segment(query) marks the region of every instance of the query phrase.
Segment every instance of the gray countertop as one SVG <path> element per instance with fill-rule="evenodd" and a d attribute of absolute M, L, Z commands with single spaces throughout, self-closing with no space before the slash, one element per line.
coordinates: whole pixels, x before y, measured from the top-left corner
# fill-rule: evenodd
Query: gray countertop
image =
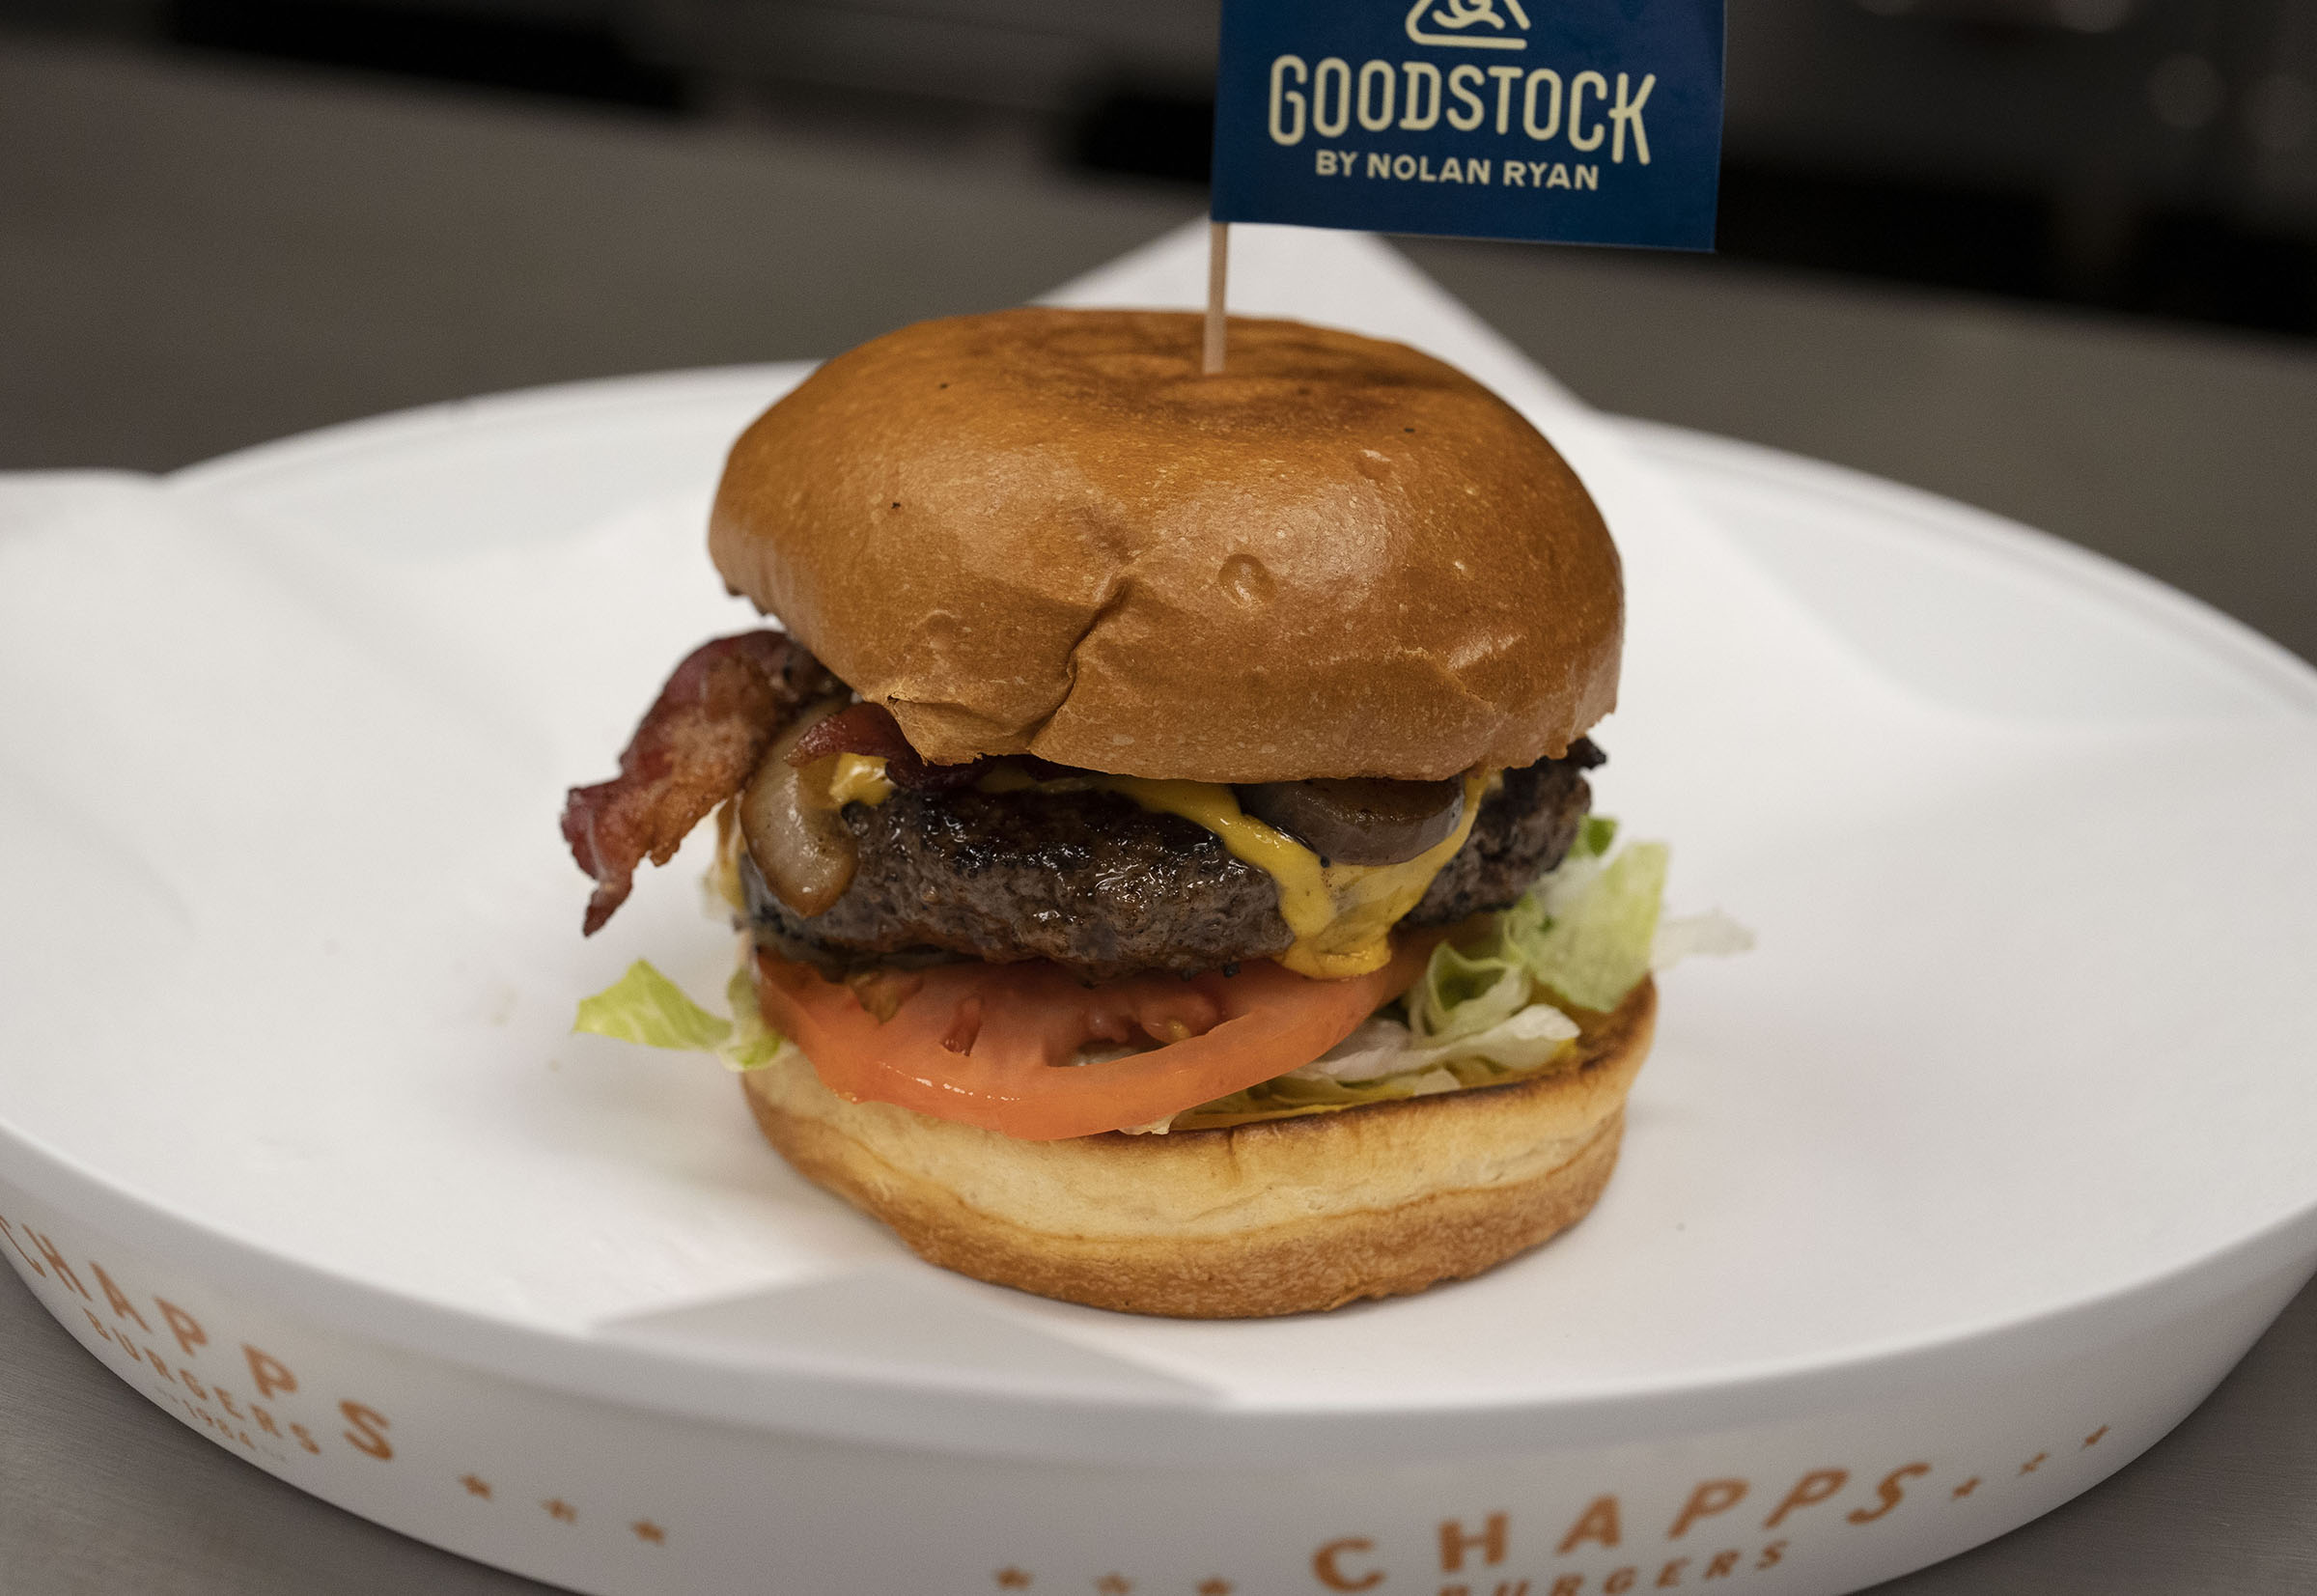
<path fill-rule="evenodd" d="M 1015 139 L 968 129 L 947 139 L 808 136 L 796 130 L 661 124 L 249 69 L 95 53 L 0 37 L 0 469 L 81 466 L 162 469 L 314 426 L 444 397 L 625 372 L 825 354 L 904 321 L 1019 301 L 1195 213 L 1183 191 L 1068 181 Z M 1609 409 L 1742 436 L 1885 475 L 2011 515 L 2148 571 L 2317 658 L 2317 348 L 1748 269 L 1726 262 L 1413 240 L 1411 256 L 1590 401 Z M 11 1274 L 0 1279 L 0 1596 L 126 1591 L 248 1595 L 540 1590 L 340 1513 L 217 1449 L 120 1384 L 50 1322 Z M 2317 1590 L 2317 1290 L 2304 1294 L 2206 1406 L 2146 1456 L 2082 1498 L 1992 1545 L 1883 1587 L 1896 1596 L 2256 1593 Z"/>

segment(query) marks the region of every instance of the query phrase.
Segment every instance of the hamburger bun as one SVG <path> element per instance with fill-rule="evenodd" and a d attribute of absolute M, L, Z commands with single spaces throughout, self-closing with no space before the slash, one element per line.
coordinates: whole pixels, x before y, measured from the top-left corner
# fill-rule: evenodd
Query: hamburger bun
<path fill-rule="evenodd" d="M 1462 373 L 1410 348 L 1286 321 L 1234 320 L 1226 374 L 1199 374 L 1200 318 L 1171 313 L 1031 309 L 920 322 L 833 358 L 753 424 L 733 447 L 712 517 L 710 551 L 729 586 L 773 615 L 864 700 L 888 706 L 916 753 L 936 764 L 1019 753 L 1110 773 L 1236 783 L 1361 776 L 1434 780 L 1558 755 L 1614 706 L 1623 621 L 1619 557 L 1573 470 L 1518 411 Z"/>
<path fill-rule="evenodd" d="M 1627 1094 L 1651 1044 L 1655 986 L 1645 979 L 1614 1013 L 1585 1025 L 1574 1065 L 1528 1080 L 1219 1129 L 1029 1142 L 878 1102 L 850 1103 L 827 1089 L 796 1048 L 740 1078 L 760 1129 L 799 1172 L 888 1225 L 930 1263 L 1036 1294 L 1124 1311 L 1191 1318 L 1257 1317 L 1326 1309 L 1362 1298 L 1397 1296 L 1479 1273 L 1546 1240 L 1586 1215 L 1616 1162 Z"/>

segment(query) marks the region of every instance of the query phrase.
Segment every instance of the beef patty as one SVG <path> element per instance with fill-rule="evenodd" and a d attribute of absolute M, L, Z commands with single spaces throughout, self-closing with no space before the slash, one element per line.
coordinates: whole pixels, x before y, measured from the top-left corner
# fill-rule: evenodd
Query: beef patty
<path fill-rule="evenodd" d="M 799 917 L 773 896 L 743 854 L 742 872 L 752 926 L 768 942 L 840 958 L 946 952 L 992 962 L 1048 959 L 1096 981 L 1152 968 L 1185 974 L 1284 952 L 1293 940 L 1270 875 L 1232 856 L 1210 831 L 1182 817 L 1147 811 L 1116 793 L 984 793 L 970 788 L 947 793 L 899 791 L 879 805 L 850 804 L 841 812 L 857 844 L 858 869 L 848 890 L 822 915 Z M 1485 799 L 1466 844 L 1441 870 L 1405 924 L 1443 924 L 1509 905 L 1565 855 L 1590 804 L 1583 772 L 1605 757 L 1582 739 L 1563 758 L 1506 772 L 1499 789 Z"/>

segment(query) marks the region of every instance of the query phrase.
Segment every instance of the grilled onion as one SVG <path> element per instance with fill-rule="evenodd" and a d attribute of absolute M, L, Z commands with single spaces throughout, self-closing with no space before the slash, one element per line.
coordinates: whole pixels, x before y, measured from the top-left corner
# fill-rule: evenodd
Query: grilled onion
<path fill-rule="evenodd" d="M 1389 865 L 1418 856 L 1454 833 L 1464 812 L 1465 785 L 1461 779 L 1432 782 L 1350 777 L 1241 786 L 1237 792 L 1243 811 L 1297 838 L 1330 862 L 1362 865 Z"/>
<path fill-rule="evenodd" d="M 740 822 L 750 856 L 773 893 L 796 913 L 808 917 L 824 912 L 847 890 L 858 866 L 854 839 L 836 808 L 811 790 L 816 777 L 824 782 L 830 761 L 823 760 L 801 770 L 789 763 L 789 753 L 809 729 L 846 706 L 847 699 L 834 696 L 806 707 L 766 752 L 740 797 Z"/>

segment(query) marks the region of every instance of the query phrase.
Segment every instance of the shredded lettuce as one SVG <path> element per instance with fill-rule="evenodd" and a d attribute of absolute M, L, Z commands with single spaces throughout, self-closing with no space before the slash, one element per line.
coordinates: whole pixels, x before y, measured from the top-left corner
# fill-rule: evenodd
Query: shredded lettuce
<path fill-rule="evenodd" d="M 1611 855 L 1618 825 L 1606 817 L 1588 817 L 1564 861 L 1476 938 L 1438 946 L 1404 1003 L 1410 1039 L 1418 1048 L 1434 1048 L 1491 1031 L 1530 1008 L 1560 1002 L 1597 1012 L 1612 1011 L 1648 972 L 1667 861 L 1663 844 L 1638 842 Z"/>
<path fill-rule="evenodd" d="M 644 1045 L 672 1050 L 710 1050 L 730 1039 L 732 1023 L 699 1007 L 676 985 L 646 961 L 637 960 L 615 985 L 581 1000 L 573 1029 Z"/>
<path fill-rule="evenodd" d="M 1661 843 L 1633 843 L 1606 861 L 1577 894 L 1565 897 L 1546 885 L 1545 898 L 1550 916 L 1540 933 L 1525 940 L 1521 950 L 1538 983 L 1581 1009 L 1611 1011 L 1650 971 L 1650 954 L 1657 930 L 1668 860 L 1668 849 Z"/>
<path fill-rule="evenodd" d="M 752 971 L 744 961 L 726 988 L 733 1015 L 729 1021 L 703 1008 L 647 961 L 637 960 L 616 984 L 579 1002 L 573 1029 L 660 1049 L 711 1052 L 735 1071 L 757 1069 L 769 1063 L 782 1046 L 782 1038 L 766 1023 L 758 1004 Z"/>
<path fill-rule="evenodd" d="M 1649 953 L 1652 971 L 1662 971 L 1689 957 L 1725 957 L 1749 951 L 1756 944 L 1752 932 L 1718 910 L 1703 913 L 1661 920 Z"/>
<path fill-rule="evenodd" d="M 786 1040 L 764 1020 L 758 996 L 753 959 L 743 957 L 727 985 L 727 1000 L 732 1013 L 733 1031 L 729 1040 L 715 1050 L 726 1067 L 738 1073 L 762 1068 L 773 1061 Z"/>
<path fill-rule="evenodd" d="M 1426 1044 L 1438 1044 L 1469 1036 L 1502 1023 L 1533 1001 L 1531 975 L 1523 963 L 1499 951 L 1485 950 L 1469 956 L 1444 942 L 1435 950 L 1423 977 L 1407 996 L 1408 1031 Z"/>
<path fill-rule="evenodd" d="M 1373 1018 L 1319 1059 L 1290 1074 L 1292 1078 L 1353 1084 L 1473 1058 L 1512 1071 L 1530 1071 L 1551 1061 L 1579 1032 L 1576 1023 L 1549 1003 L 1530 1002 L 1495 1023 L 1442 1043 L 1427 1044 L 1411 1028 L 1386 1017 Z"/>
<path fill-rule="evenodd" d="M 1612 1012 L 1648 974 L 1689 956 L 1737 953 L 1752 947 L 1752 935 L 1718 911 L 1673 920 L 1660 917 L 1669 854 L 1662 843 L 1638 842 L 1617 849 L 1618 823 L 1599 815 L 1586 819 L 1563 862 L 1511 907 L 1461 940 L 1437 947 L 1423 975 L 1398 1004 L 1386 1007 L 1313 1064 L 1141 1130 L 1211 1128 L 1310 1113 L 1517 1079 L 1545 1071 L 1571 1054 L 1580 1027 L 1563 1008 L 1597 1013 Z"/>
<path fill-rule="evenodd" d="M 1434 1047 L 1421 1044 L 1409 1026 L 1382 1015 L 1371 1019 L 1326 1055 L 1302 1068 L 1175 1116 L 1169 1124 L 1136 1128 L 1143 1132 L 1214 1128 L 1265 1119 L 1288 1117 L 1511 1081 L 1533 1075 L 1561 1056 L 1578 1033 L 1577 1025 L 1549 1004 L 1531 1003 L 1495 1024 Z"/>
<path fill-rule="evenodd" d="M 1610 852 L 1618 831 L 1618 823 L 1614 818 L 1589 814 L 1582 821 L 1567 856 L 1579 859 L 1604 857 Z"/>

